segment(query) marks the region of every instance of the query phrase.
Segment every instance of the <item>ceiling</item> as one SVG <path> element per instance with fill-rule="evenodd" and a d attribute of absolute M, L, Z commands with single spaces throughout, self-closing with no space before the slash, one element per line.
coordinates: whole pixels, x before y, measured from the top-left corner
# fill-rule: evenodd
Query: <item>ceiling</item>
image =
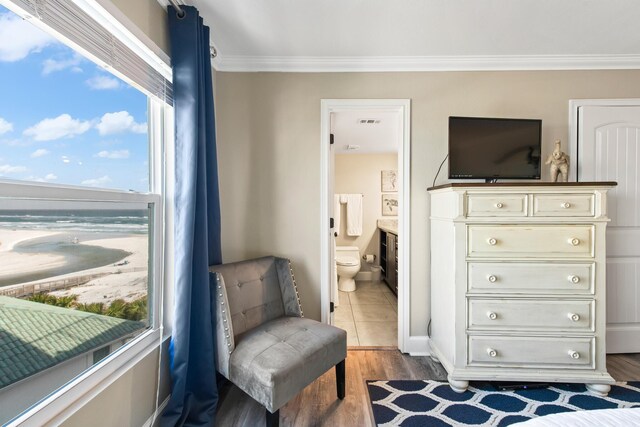
<path fill-rule="evenodd" d="M 494 69 L 575 69 L 640 68 L 640 0 L 300 0 L 184 0 L 199 9 L 207 25 L 211 27 L 212 41 L 219 53 L 213 64 L 218 70 L 241 71 L 386 71 Z"/>
<path fill-rule="evenodd" d="M 331 113 L 331 132 L 334 136 L 335 153 L 342 154 L 381 153 L 398 152 L 399 147 L 401 119 L 399 112 L 370 109 L 350 110 Z M 360 123 L 364 120 L 368 123 Z"/>

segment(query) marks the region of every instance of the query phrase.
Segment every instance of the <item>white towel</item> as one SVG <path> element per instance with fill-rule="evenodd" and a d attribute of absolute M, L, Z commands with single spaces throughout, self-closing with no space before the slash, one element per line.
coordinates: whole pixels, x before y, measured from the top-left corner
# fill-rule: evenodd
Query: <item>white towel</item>
<path fill-rule="evenodd" d="M 362 194 L 348 194 L 346 198 L 347 198 L 347 236 L 359 236 L 362 234 L 363 220 L 363 210 L 362 201 L 363 197 Z"/>
<path fill-rule="evenodd" d="M 339 194 L 334 194 L 334 208 L 333 212 L 334 224 L 334 231 L 338 236 L 340 232 L 341 222 L 341 195 Z"/>

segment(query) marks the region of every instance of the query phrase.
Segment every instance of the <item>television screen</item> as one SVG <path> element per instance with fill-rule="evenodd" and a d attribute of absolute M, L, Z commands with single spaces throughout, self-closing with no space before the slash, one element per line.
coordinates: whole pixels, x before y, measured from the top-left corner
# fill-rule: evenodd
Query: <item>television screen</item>
<path fill-rule="evenodd" d="M 467 117 L 449 117 L 449 179 L 540 179 L 541 144 L 541 120 L 523 119 L 485 118 Z"/>

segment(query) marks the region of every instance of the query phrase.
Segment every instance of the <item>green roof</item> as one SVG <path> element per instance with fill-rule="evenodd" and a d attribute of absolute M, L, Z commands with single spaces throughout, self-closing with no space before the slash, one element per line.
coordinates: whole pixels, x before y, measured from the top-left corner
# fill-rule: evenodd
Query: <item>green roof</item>
<path fill-rule="evenodd" d="M 62 362 L 89 351 L 94 350 L 146 327 L 144 323 L 116 318 L 38 303 L 4 296 L 0 296 L 0 388 L 4 387 Z"/>

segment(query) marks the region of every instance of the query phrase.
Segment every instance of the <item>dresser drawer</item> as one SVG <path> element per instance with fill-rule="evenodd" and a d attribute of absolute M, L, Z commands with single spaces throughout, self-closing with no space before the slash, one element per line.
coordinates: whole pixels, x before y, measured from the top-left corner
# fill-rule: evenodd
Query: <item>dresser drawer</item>
<path fill-rule="evenodd" d="M 468 267 L 468 289 L 469 293 L 496 294 L 541 294 L 586 295 L 594 293 L 595 263 L 545 263 L 469 262 Z"/>
<path fill-rule="evenodd" d="M 594 194 L 533 194 L 533 216 L 562 217 L 591 217 L 595 215 Z"/>
<path fill-rule="evenodd" d="M 594 331 L 594 300 L 579 301 L 571 300 L 536 300 L 532 299 L 508 300 L 472 299 L 468 299 L 468 327 L 470 331 L 479 330 L 489 331 L 494 330 L 514 331 L 577 332 L 589 333 Z"/>
<path fill-rule="evenodd" d="M 594 368 L 594 360 L 593 351 L 595 344 L 595 338 L 591 337 L 572 338 L 568 337 L 532 337 L 522 336 L 518 337 L 500 336 L 469 336 L 468 359 L 468 365 L 506 367 L 534 368 L 538 367 L 545 368 L 579 369 Z"/>
<path fill-rule="evenodd" d="M 505 258 L 514 257 L 554 258 L 571 257 L 588 258 L 593 257 L 593 226 L 587 225 L 572 225 L 568 226 L 558 225 L 504 225 L 498 226 L 468 225 L 468 238 L 467 253 L 469 257 Z"/>
<path fill-rule="evenodd" d="M 527 195 L 523 194 L 508 194 L 503 196 L 499 195 L 484 195 L 472 194 L 467 196 L 467 217 L 488 217 L 511 216 L 527 216 Z"/>

